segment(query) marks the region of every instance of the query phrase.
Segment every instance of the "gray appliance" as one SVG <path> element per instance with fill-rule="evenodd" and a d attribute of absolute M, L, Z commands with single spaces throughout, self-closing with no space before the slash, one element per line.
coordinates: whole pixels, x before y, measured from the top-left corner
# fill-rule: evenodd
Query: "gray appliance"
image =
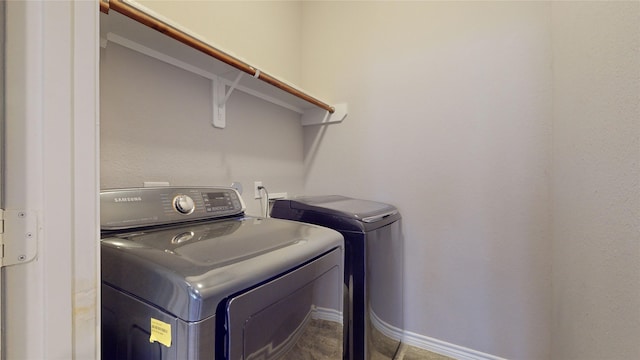
<path fill-rule="evenodd" d="M 348 303 L 345 307 L 345 323 L 347 331 L 345 346 L 348 350 L 348 357 L 353 360 L 394 358 L 399 348 L 403 330 L 403 238 L 401 230 L 401 215 L 394 206 L 383 203 L 333 195 L 331 196 L 313 196 L 279 200 L 274 203 L 271 212 L 272 217 L 299 221 L 323 226 L 340 231 L 345 240 L 345 261 L 344 282 L 348 290 Z"/>
<path fill-rule="evenodd" d="M 102 359 L 227 359 L 231 360 L 320 358 L 343 359 L 343 334 L 342 315 L 343 293 L 343 237 L 338 232 L 322 227 L 282 220 L 245 216 L 243 200 L 234 189 L 211 187 L 164 187 L 106 190 L 101 192 L 102 330 Z"/>

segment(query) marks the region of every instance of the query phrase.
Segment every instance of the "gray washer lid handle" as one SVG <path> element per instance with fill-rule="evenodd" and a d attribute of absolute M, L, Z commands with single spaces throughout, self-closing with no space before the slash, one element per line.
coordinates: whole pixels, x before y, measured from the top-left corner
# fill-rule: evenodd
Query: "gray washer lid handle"
<path fill-rule="evenodd" d="M 366 223 L 372 223 L 381 220 L 386 217 L 394 215 L 398 213 L 398 209 L 395 209 L 385 213 L 377 214 L 373 216 L 363 218 L 362 221 Z"/>

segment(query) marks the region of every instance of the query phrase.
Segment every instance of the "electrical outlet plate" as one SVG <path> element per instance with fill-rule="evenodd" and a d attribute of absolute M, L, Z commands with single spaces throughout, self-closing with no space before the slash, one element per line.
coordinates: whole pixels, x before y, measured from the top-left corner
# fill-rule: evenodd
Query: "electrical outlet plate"
<path fill-rule="evenodd" d="M 261 186 L 262 186 L 262 181 L 254 181 L 254 197 L 255 199 L 259 199 L 262 197 L 261 192 L 262 191 L 258 188 Z"/>

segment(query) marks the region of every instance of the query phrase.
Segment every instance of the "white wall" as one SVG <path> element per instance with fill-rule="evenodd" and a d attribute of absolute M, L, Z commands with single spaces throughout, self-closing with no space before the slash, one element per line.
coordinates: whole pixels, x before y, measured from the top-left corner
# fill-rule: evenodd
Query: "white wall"
<path fill-rule="evenodd" d="M 299 83 L 301 74 L 300 49 L 302 41 L 300 30 L 301 14 L 301 1 L 257 1 L 253 0 L 233 1 L 226 0 L 206 1 L 169 1 L 143 0 L 138 3 L 197 34 L 219 49 L 231 54 L 266 73 L 273 75 L 294 84 Z"/>
<path fill-rule="evenodd" d="M 553 3 L 552 11 L 554 70 L 554 172 L 553 315 L 553 354 L 555 359 L 640 359 L 640 7 L 640 2 L 603 2 Z"/>
<path fill-rule="evenodd" d="M 406 244 L 405 324 L 408 331 L 490 354 L 515 359 L 549 359 L 550 340 L 551 258 L 550 186 L 551 156 L 551 57 L 549 3 L 311 2 L 305 4 L 303 22 L 303 69 L 303 86 L 312 88 L 321 96 L 349 103 L 350 113 L 343 124 L 305 130 L 307 171 L 305 181 L 307 193 L 338 193 L 396 204 L 403 215 Z M 321 136 L 321 141 L 315 148 L 311 143 Z"/>
<path fill-rule="evenodd" d="M 253 181 L 262 181 L 270 193 L 279 192 L 299 193 L 302 188 L 303 165 L 302 130 L 299 114 L 235 90 L 226 104 L 227 128 L 218 130 L 211 125 L 211 81 L 110 42 L 101 52 L 100 84 L 101 92 L 101 188 L 109 188 L 142 186 L 144 181 L 166 181 L 174 185 L 211 185 L 230 186 L 233 181 L 242 182 L 245 190 L 243 196 L 249 214 L 262 214 L 260 200 L 253 200 Z"/>

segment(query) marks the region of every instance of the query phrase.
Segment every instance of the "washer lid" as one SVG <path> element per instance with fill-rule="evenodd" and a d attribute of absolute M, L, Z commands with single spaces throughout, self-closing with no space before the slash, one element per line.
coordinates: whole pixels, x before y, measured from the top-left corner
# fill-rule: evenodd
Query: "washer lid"
<path fill-rule="evenodd" d="M 327 196 L 313 196 L 296 198 L 291 201 L 291 208 L 305 210 L 311 210 L 330 215 L 352 218 L 367 223 L 372 223 L 397 214 L 398 212 L 397 208 L 388 204 L 373 201 L 356 199 L 337 195 L 331 195 Z"/>
<path fill-rule="evenodd" d="M 218 304 L 222 299 L 273 278 L 331 250 L 342 246 L 343 238 L 338 232 L 317 226 L 275 219 L 242 218 L 197 223 L 175 227 L 119 234 L 102 239 L 102 278 L 104 283 L 143 299 L 186 321 L 198 321 L 214 315 Z"/>

